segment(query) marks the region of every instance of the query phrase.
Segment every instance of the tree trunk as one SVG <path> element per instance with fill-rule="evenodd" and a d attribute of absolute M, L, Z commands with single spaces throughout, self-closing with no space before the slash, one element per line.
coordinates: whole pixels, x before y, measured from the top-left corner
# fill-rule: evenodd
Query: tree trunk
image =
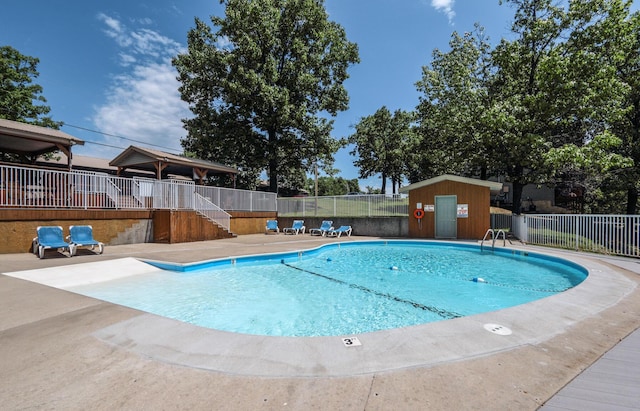
<path fill-rule="evenodd" d="M 274 160 L 270 159 L 269 162 L 269 191 L 274 193 L 278 193 L 277 172 L 277 162 Z"/>
<path fill-rule="evenodd" d="M 269 156 L 268 161 L 269 183 L 269 191 L 271 192 L 278 193 L 278 188 L 277 153 L 276 149 L 277 143 L 277 136 L 275 130 L 268 130 L 268 141 L 269 147 L 268 154 Z"/>
<path fill-rule="evenodd" d="M 482 166 L 480 170 L 480 180 L 487 180 L 487 168 L 486 166 Z"/>
<path fill-rule="evenodd" d="M 515 181 L 512 183 L 513 189 L 513 197 L 512 212 L 517 215 L 521 214 L 522 191 L 523 191 L 524 184 Z"/>
<path fill-rule="evenodd" d="M 635 215 L 636 213 L 637 206 L 638 200 L 638 190 L 635 186 L 633 187 L 629 187 L 627 190 L 627 199 L 626 214 L 629 215 Z"/>
<path fill-rule="evenodd" d="M 383 171 L 382 176 L 382 181 L 381 192 L 382 194 L 386 194 L 386 175 Z"/>

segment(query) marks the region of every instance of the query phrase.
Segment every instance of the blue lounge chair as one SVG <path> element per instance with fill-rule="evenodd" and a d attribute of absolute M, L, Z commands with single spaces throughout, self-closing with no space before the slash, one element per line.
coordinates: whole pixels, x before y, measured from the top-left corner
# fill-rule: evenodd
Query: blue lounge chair
<path fill-rule="evenodd" d="M 352 227 L 350 226 L 340 226 L 339 228 L 332 230 L 331 230 L 327 232 L 327 236 L 336 237 L 341 237 L 342 234 L 346 234 L 349 238 L 352 232 Z"/>
<path fill-rule="evenodd" d="M 304 234 L 305 230 L 304 221 L 302 220 L 294 220 L 292 226 L 292 227 L 285 228 L 283 229 L 283 233 L 288 234 L 294 234 L 296 235 L 300 233 Z"/>
<path fill-rule="evenodd" d="M 37 254 L 40 259 L 44 258 L 45 254 L 45 250 L 49 249 L 62 250 L 67 250 L 70 257 L 74 255 L 74 246 L 64 240 L 63 231 L 61 226 L 37 226 L 37 237 L 34 238 L 32 242 L 32 248 L 34 253 Z"/>
<path fill-rule="evenodd" d="M 277 220 L 267 220 L 266 226 L 265 230 L 266 230 L 265 234 L 267 234 L 270 232 L 274 232 L 279 233 L 279 229 Z"/>
<path fill-rule="evenodd" d="M 332 226 L 333 222 L 328 220 L 324 220 L 319 228 L 313 228 L 309 230 L 310 235 L 318 235 L 325 236 L 326 233 L 335 228 Z"/>
<path fill-rule="evenodd" d="M 70 234 L 67 238 L 73 246 L 73 251 L 72 255 L 75 255 L 78 247 L 82 247 L 86 246 L 91 247 L 91 250 L 94 250 L 97 245 L 98 249 L 98 253 L 102 255 L 104 248 L 104 243 L 97 241 L 93 238 L 92 229 L 92 225 L 74 225 L 69 227 Z"/>

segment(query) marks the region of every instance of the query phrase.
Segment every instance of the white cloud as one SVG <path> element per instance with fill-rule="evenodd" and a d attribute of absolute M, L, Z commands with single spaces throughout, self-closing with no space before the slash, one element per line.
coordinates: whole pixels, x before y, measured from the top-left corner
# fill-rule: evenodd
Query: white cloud
<path fill-rule="evenodd" d="M 182 51 L 184 47 L 179 43 L 153 30 L 145 28 L 134 30 L 130 30 L 119 20 L 101 13 L 96 17 L 105 24 L 106 28 L 103 30 L 107 36 L 113 39 L 119 47 L 123 49 L 120 53 L 121 56 L 126 56 L 121 63 L 124 65 L 130 65 L 132 55 L 142 56 L 151 59 L 157 60 L 158 58 L 171 57 Z M 145 25 L 150 24 L 147 19 L 142 19 Z"/>
<path fill-rule="evenodd" d="M 106 26 L 104 32 L 110 37 L 115 40 L 118 45 L 122 47 L 128 47 L 131 42 L 130 38 L 127 36 L 125 30 L 120 21 L 104 14 L 99 14 L 98 19 L 103 22 Z"/>
<path fill-rule="evenodd" d="M 448 18 L 451 23 L 455 15 L 453 8 L 455 0 L 431 0 L 431 6 L 435 8 L 436 10 L 444 13 Z"/>
<path fill-rule="evenodd" d="M 168 151 L 167 148 L 180 149 L 179 139 L 187 133 L 182 127 L 181 119 L 190 116 L 186 103 L 181 101 L 178 90 L 179 85 L 173 67 L 167 62 L 165 63 L 136 66 L 132 72 L 115 77 L 113 86 L 108 92 L 106 104 L 96 109 L 94 121 L 98 129 L 106 133 L 125 137 L 153 144 L 152 148 Z M 126 141 L 113 137 L 108 137 L 109 143 L 117 146 L 140 145 L 136 142 Z"/>
<path fill-rule="evenodd" d="M 123 72 L 114 75 L 112 84 L 105 93 L 106 101 L 103 105 L 96 107 L 93 121 L 97 129 L 104 133 L 131 138 L 137 142 L 105 136 L 105 142 L 114 146 L 145 145 L 138 142 L 146 142 L 153 148 L 168 151 L 180 150 L 180 138 L 186 135 L 181 119 L 191 116 L 187 104 L 181 100 L 178 90 L 177 72 L 171 64 L 171 58 L 183 50 L 182 46 L 173 40 L 149 29 L 130 30 L 117 19 L 102 14 L 97 17 L 106 25 L 105 33 L 114 40 L 120 49 L 118 53 L 119 62 Z"/>

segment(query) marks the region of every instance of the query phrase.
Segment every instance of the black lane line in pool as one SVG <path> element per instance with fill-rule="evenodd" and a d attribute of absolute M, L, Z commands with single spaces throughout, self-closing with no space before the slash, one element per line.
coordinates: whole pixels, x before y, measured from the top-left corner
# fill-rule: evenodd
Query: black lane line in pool
<path fill-rule="evenodd" d="M 470 281 L 490 285 L 500 287 L 520 290 L 527 291 L 537 292 L 550 293 L 560 293 L 566 291 L 573 287 L 568 287 L 560 289 L 540 289 L 517 286 L 507 284 L 490 282 L 484 280 L 480 281 L 476 278 L 467 281 Z"/>
<path fill-rule="evenodd" d="M 379 292 L 369 288 L 356 284 L 343 281 L 329 276 L 304 269 L 288 264 L 284 260 L 280 260 L 282 264 L 290 268 L 310 274 L 344 285 L 370 293 L 382 297 L 395 301 L 411 305 L 416 308 L 431 312 L 438 315 L 443 318 L 450 319 L 462 317 L 462 315 L 456 313 L 430 306 L 428 306 L 412 301 L 408 300 L 386 293 Z"/>

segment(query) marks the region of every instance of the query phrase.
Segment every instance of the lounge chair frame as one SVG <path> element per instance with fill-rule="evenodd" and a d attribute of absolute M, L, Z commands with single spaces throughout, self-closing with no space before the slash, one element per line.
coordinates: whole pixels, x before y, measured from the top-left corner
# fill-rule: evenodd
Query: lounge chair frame
<path fill-rule="evenodd" d="M 280 230 L 278 226 L 278 221 L 276 220 L 267 220 L 265 228 L 265 234 L 267 234 L 270 232 L 275 232 L 276 234 L 280 232 Z"/>
<path fill-rule="evenodd" d="M 327 232 L 327 236 L 332 237 L 336 237 L 340 238 L 343 233 L 350 237 L 352 232 L 352 227 L 350 226 L 341 226 L 338 228 Z"/>
<path fill-rule="evenodd" d="M 334 229 L 333 225 L 333 221 L 328 220 L 324 220 L 319 228 L 313 228 L 309 230 L 309 234 L 312 235 L 317 235 L 324 236 L 330 231 Z"/>
<path fill-rule="evenodd" d="M 32 251 L 42 260 L 45 256 L 45 251 L 50 249 L 61 250 L 67 250 L 71 258 L 75 253 L 75 246 L 65 241 L 62 228 L 61 226 L 38 226 L 36 230 L 37 236 L 32 239 Z"/>
<path fill-rule="evenodd" d="M 305 233 L 306 228 L 304 225 L 304 220 L 294 220 L 292 226 L 283 229 L 283 233 L 286 234 L 292 234 L 296 235 Z"/>
<path fill-rule="evenodd" d="M 92 225 L 73 225 L 68 228 L 70 233 L 67 239 L 73 246 L 73 255 L 75 255 L 78 247 L 90 247 L 91 250 L 94 250 L 97 245 L 98 249 L 98 254 L 102 254 L 104 250 L 104 244 L 101 242 L 94 239 L 93 236 Z"/>

